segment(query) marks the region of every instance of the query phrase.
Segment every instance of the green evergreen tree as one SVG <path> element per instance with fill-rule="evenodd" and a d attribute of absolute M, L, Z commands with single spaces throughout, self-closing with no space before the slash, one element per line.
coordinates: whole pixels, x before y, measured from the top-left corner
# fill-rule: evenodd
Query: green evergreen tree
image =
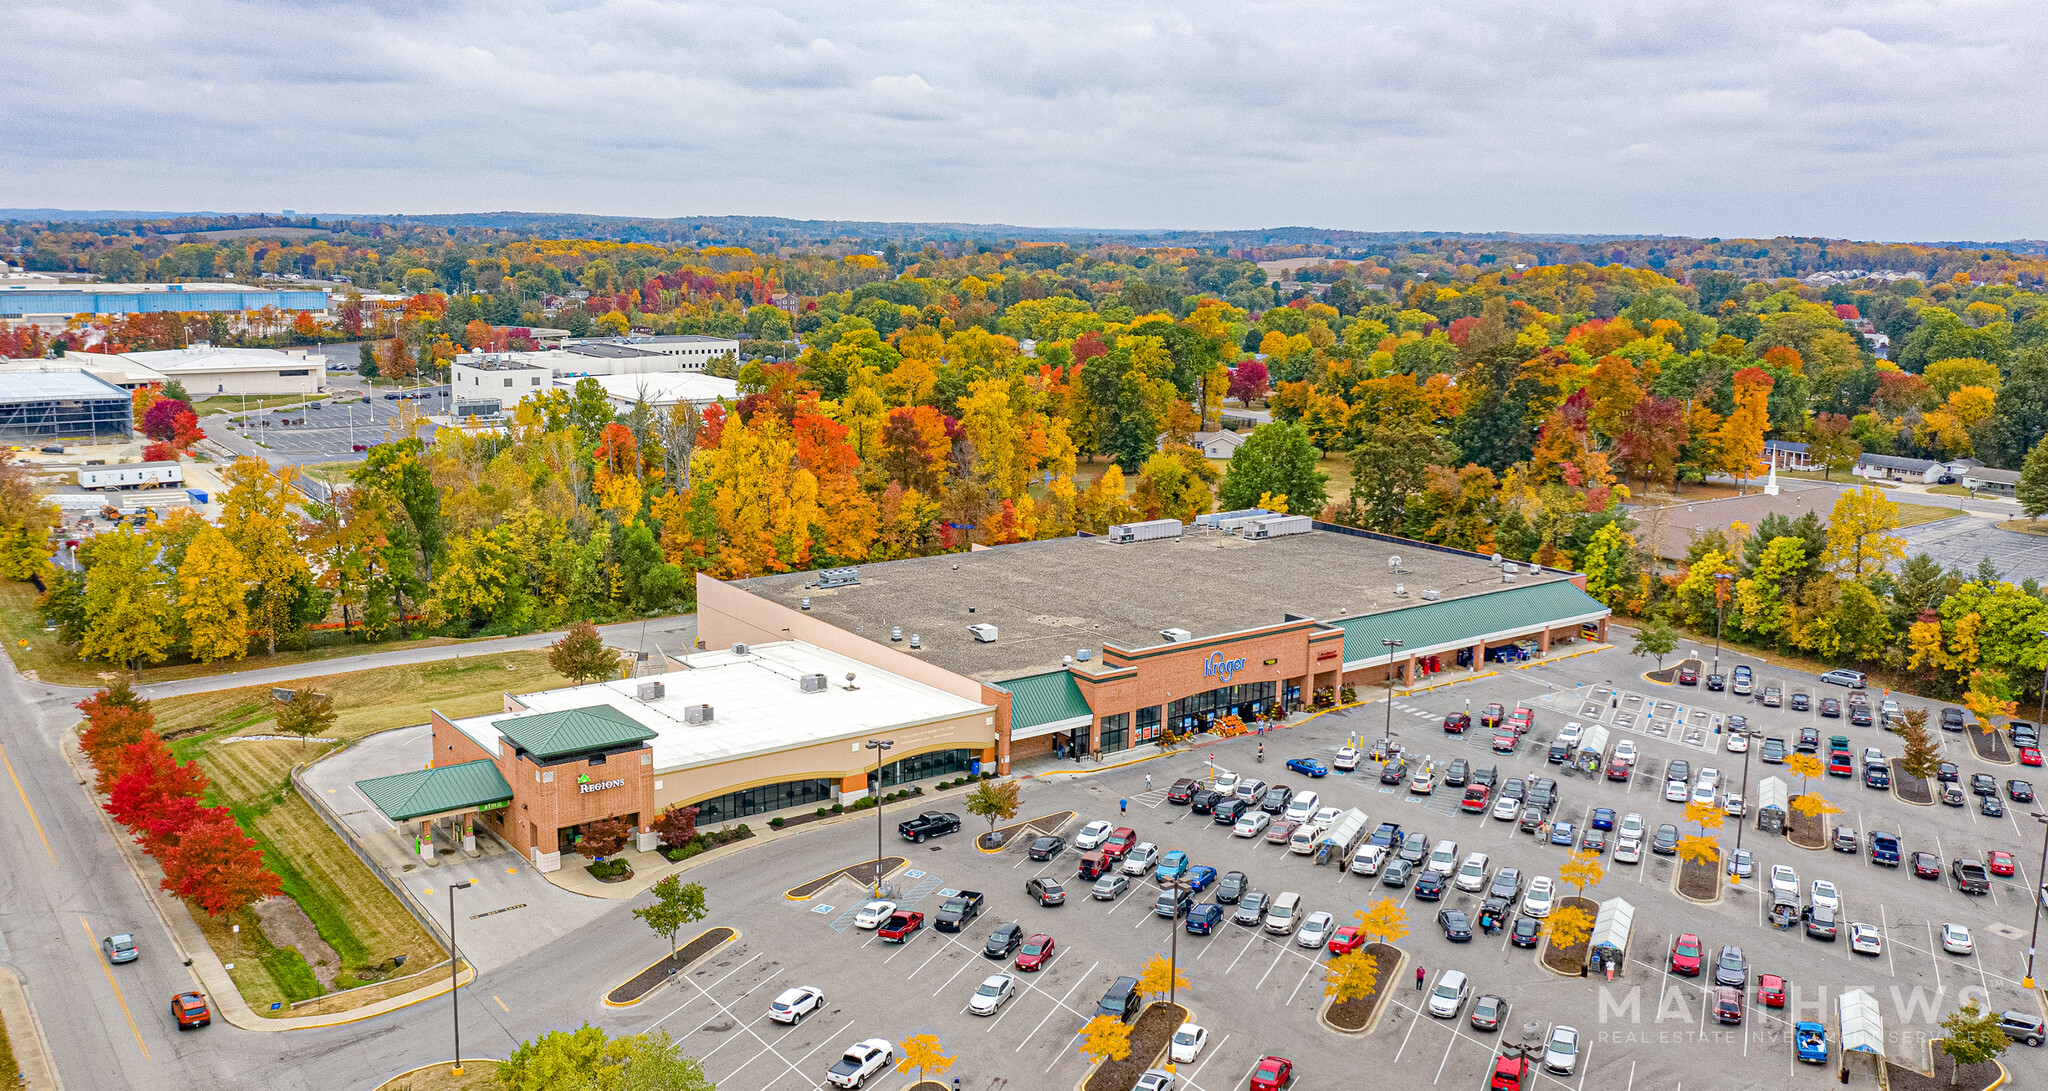
<path fill-rule="evenodd" d="M 2022 467 L 2016 495 L 2022 510 L 2029 518 L 2038 519 L 2048 511 L 2048 438 L 2043 438 L 2027 455 Z"/>

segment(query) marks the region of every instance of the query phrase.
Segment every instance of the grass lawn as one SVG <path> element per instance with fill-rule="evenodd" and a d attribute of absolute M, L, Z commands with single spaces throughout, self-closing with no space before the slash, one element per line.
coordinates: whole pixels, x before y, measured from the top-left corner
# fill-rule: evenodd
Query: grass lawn
<path fill-rule="evenodd" d="M 2033 520 L 2025 518 L 2020 518 L 2001 522 L 1997 525 L 1999 529 L 2041 536 L 2048 536 L 2048 520 Z"/>
<path fill-rule="evenodd" d="M 234 395 L 220 395 L 198 399 L 192 403 L 196 412 L 202 416 L 211 413 L 240 413 L 246 410 L 254 411 L 280 406 L 299 404 L 325 396 L 323 395 L 290 394 L 243 396 Z"/>
<path fill-rule="evenodd" d="M 0 582 L 0 634 L 18 670 L 33 671 L 38 679 L 57 684 L 95 686 L 120 674 L 109 664 L 80 662 L 72 647 L 60 644 L 54 632 L 45 633 L 38 607 L 39 594 L 32 584 Z M 274 657 L 263 655 L 258 645 L 247 658 L 204 664 L 178 660 L 145 668 L 132 680 L 135 685 L 220 674 L 263 667 L 312 662 L 373 652 L 466 643 L 460 639 L 438 637 L 369 643 L 331 631 L 308 634 L 309 647 L 297 650 L 281 649 Z"/>
<path fill-rule="evenodd" d="M 376 1091 L 493 1091 L 499 1062 L 471 1062 L 465 1065 L 464 1075 L 460 1077 L 451 1075 L 452 1065 L 443 1062 L 414 1073 L 394 1079 L 380 1086 Z"/>
<path fill-rule="evenodd" d="M 20 1071 L 20 1066 L 11 1048 L 11 1044 L 4 1023 L 0 1023 L 0 1073 Z"/>
<path fill-rule="evenodd" d="M 1974 491 L 1960 484 L 1930 486 L 1924 491 L 1934 494 L 1969 497 L 1975 495 Z"/>
<path fill-rule="evenodd" d="M 1899 511 L 1899 527 L 1908 527 L 1955 517 L 1967 513 L 1953 507 L 1927 505 L 1899 502 L 1897 506 Z"/>
<path fill-rule="evenodd" d="M 343 989 L 357 980 L 346 972 L 379 964 L 403 954 L 414 968 L 433 964 L 442 954 L 432 937 L 290 785 L 291 767 L 331 749 L 333 744 L 292 741 L 226 741 L 236 736 L 272 731 L 268 687 L 258 686 L 154 701 L 158 727 L 180 758 L 199 761 L 211 780 L 213 800 L 232 809 L 246 832 L 256 839 L 286 890 L 337 953 L 344 973 L 335 986 Z M 538 650 L 324 676 L 300 683 L 332 696 L 338 716 L 328 738 L 349 741 L 383 729 L 425 722 L 430 707 L 458 717 L 502 708 L 502 692 L 537 689 L 562 684 Z M 222 960 L 236 963 L 230 975 L 255 1009 L 320 995 L 321 989 L 297 952 L 269 947 L 253 914 L 199 920 Z M 243 925 L 238 937 L 230 925 Z"/>

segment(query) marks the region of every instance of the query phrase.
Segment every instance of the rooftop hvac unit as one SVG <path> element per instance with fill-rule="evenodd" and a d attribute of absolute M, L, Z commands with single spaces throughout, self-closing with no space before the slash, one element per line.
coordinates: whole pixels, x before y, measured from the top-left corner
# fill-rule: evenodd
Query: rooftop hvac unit
<path fill-rule="evenodd" d="M 809 596 L 803 596 L 801 599 L 801 609 L 808 612 L 811 608 L 811 600 Z"/>
<path fill-rule="evenodd" d="M 1186 642 L 1192 640 L 1193 634 L 1184 628 L 1174 627 L 1158 631 L 1159 635 L 1168 642 L 1175 643 Z"/>
<path fill-rule="evenodd" d="M 841 567 L 821 571 L 817 581 L 818 588 L 833 588 L 858 585 L 860 583 L 857 567 Z"/>
<path fill-rule="evenodd" d="M 1179 537 L 1184 529 L 1181 521 L 1172 519 L 1161 519 L 1114 525 L 1109 528 L 1108 541 L 1117 544 L 1125 544 L 1141 541 Z"/>
<path fill-rule="evenodd" d="M 1254 520 L 1247 524 L 1242 533 L 1243 538 L 1255 540 L 1306 533 L 1312 529 L 1312 517 L 1304 515 L 1274 516 Z"/>
<path fill-rule="evenodd" d="M 643 702 L 657 701 L 665 698 L 665 684 L 659 680 L 640 684 L 636 689 L 636 698 Z"/>
<path fill-rule="evenodd" d="M 1420 597 L 1426 601 L 1436 601 L 1440 599 L 1440 591 L 1436 589 L 1432 589 L 1424 588 L 1420 593 Z"/>
<path fill-rule="evenodd" d="M 977 642 L 984 643 L 991 643 L 996 641 L 998 637 L 998 630 L 996 625 L 984 623 L 967 626 L 967 629 Z"/>
<path fill-rule="evenodd" d="M 1078 648 L 1075 654 L 1076 661 L 1085 662 L 1091 660 L 1092 656 L 1092 649 L 1088 648 Z"/>
<path fill-rule="evenodd" d="M 1504 584 L 1512 584 L 1517 582 L 1517 573 L 1510 568 L 1503 568 L 1501 579 Z"/>
<path fill-rule="evenodd" d="M 687 724 L 703 724 L 713 722 L 713 707 L 708 704 L 697 704 L 684 707 L 684 719 Z"/>
<path fill-rule="evenodd" d="M 1239 521 L 1255 517 L 1274 514 L 1267 509 L 1257 508 L 1202 514 L 1195 518 L 1193 525 L 1228 530 Z"/>
<path fill-rule="evenodd" d="M 824 691 L 827 687 L 826 675 L 820 673 L 804 674 L 799 677 L 799 683 L 800 691 L 808 693 Z"/>
<path fill-rule="evenodd" d="M 744 643 L 735 643 L 731 645 L 731 653 L 737 656 L 743 656 L 749 654 L 749 646 Z"/>
<path fill-rule="evenodd" d="M 1404 584 L 1396 583 L 1394 590 L 1395 597 L 1407 597 L 1407 593 Z"/>
<path fill-rule="evenodd" d="M 910 638 L 909 645 L 912 650 L 919 650 L 922 646 L 920 634 L 913 633 Z"/>
<path fill-rule="evenodd" d="M 903 638 L 903 632 L 900 626 L 891 628 L 891 642 L 900 642 Z"/>
<path fill-rule="evenodd" d="M 1519 572 L 1519 567 L 1516 562 L 1506 561 L 1501 564 L 1501 569 L 1504 573 L 1513 574 Z"/>

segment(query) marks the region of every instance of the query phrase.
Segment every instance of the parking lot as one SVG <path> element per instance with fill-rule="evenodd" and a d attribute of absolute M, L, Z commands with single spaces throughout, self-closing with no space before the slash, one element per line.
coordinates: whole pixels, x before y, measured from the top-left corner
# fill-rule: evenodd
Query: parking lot
<path fill-rule="evenodd" d="M 1383 896 L 1408 910 L 1407 965 L 1373 1034 L 1341 1038 L 1317 1024 L 1326 955 L 1225 918 L 1212 936 L 1191 935 L 1151 912 L 1157 888 L 1140 880 L 1114 902 L 1090 899 L 1071 846 L 1048 862 L 1028 860 L 1023 837 L 998 854 L 978 852 L 968 829 L 918 848 L 891 881 L 904 907 L 926 912 L 927 926 L 898 947 L 851 923 L 866 893 L 844 881 L 801 903 L 771 891 L 868 855 L 873 828 L 856 822 L 777 842 L 699 871 L 744 937 L 634 1011 L 632 1030 L 660 1023 L 706 1060 L 707 1073 L 727 1091 L 813 1087 L 842 1048 L 863 1038 L 935 1033 L 960 1061 L 949 1073 L 969 1088 L 1069 1087 L 1085 1073 L 1076 1035 L 1107 987 L 1177 940 L 1187 986 L 1180 997 L 1211 1036 L 1200 1058 L 1180 1067 L 1180 1086 L 1205 1091 L 1240 1088 L 1262 1055 L 1293 1057 L 1300 1088 L 1356 1084 L 1360 1064 L 1398 1064 L 1407 1083 L 1481 1087 L 1500 1043 L 1566 1023 L 1581 1031 L 1581 1059 L 1570 1076 L 1543 1074 L 1539 1087 L 1745 1087 L 1780 1064 L 1794 1084 L 1833 1081 L 1833 1067 L 1796 1064 L 1790 1039 L 1791 1020 L 1822 1020 L 1835 1040 L 1834 998 L 1846 987 L 1867 988 L 1881 1004 L 1893 1058 L 1921 1063 L 1921 1041 L 1964 994 L 1987 997 L 1992 1008 L 2032 1007 L 2021 987 L 2037 852 L 2030 819 L 1982 817 L 1975 808 L 1915 807 L 1855 780 L 1821 779 L 1812 786 L 1843 809 L 1832 823 L 1901 832 L 1904 850 L 1981 860 L 1987 848 L 2013 851 L 2019 871 L 1979 898 L 1848 853 L 1802 850 L 1778 835 L 1744 832 L 1760 876 L 1702 906 L 1671 891 L 1675 857 L 1646 854 L 1637 866 L 1613 862 L 1590 898 L 1625 898 L 1637 909 L 1625 967 L 1613 981 L 1559 977 L 1503 932 L 1451 944 L 1434 925 L 1439 907 L 1477 912 L 1479 895 L 1452 890 L 1438 904 L 1256 838 L 1246 839 L 1164 797 L 1176 777 L 1208 777 L 1210 764 L 1321 794 L 1321 804 L 1352 808 L 1521 869 L 1524 876 L 1555 876 L 1568 851 L 1518 831 L 1518 823 L 1461 812 L 1455 788 L 1423 796 L 1379 782 L 1374 762 L 1312 781 L 1283 768 L 1291 756 L 1329 757 L 1354 737 L 1377 740 L 1389 709 L 1378 702 L 1268 736 L 1262 765 L 1249 737 L 1083 777 L 1058 774 L 1026 781 L 1023 817 L 1072 808 L 1063 836 L 1100 817 L 1219 871 L 1244 870 L 1255 890 L 1300 892 L 1303 912 L 1331 911 L 1339 924 Z M 1742 755 L 1726 752 L 1716 729 L 1732 711 L 1788 742 L 1804 724 L 1897 753 L 1895 736 L 1726 694 L 1654 685 L 1640 679 L 1641 662 L 1609 650 L 1399 698 L 1392 708 L 1396 741 L 1439 769 L 1454 758 L 1496 767 L 1501 778 L 1539 773 L 1561 782 L 1555 819 L 1583 828 L 1593 807 L 1640 813 L 1650 828 L 1681 820 L 1682 804 L 1663 800 L 1661 775 L 1672 759 L 1719 768 L 1724 786 L 1740 787 Z M 1883 951 L 1874 957 L 1766 924 L 1762 876 L 1774 864 L 1791 864 L 1802 886 L 1824 878 L 1839 888 L 1843 919 L 1877 927 Z M 980 952 L 996 923 L 1014 920 L 1057 941 L 1054 956 L 995 1017 L 968 1015 L 966 1001 L 984 976 L 1005 967 Z M 1752 985 L 1740 1025 L 1719 1026 L 1708 1011 L 1708 979 L 1667 974 L 1667 953 L 1677 933 L 1698 934 L 1710 957 L 1725 943 L 1744 949 Z M 1541 756 L 1551 736 L 1567 722 L 1598 720 L 1642 754 L 1628 782 L 1570 774 Z M 1500 1032 L 1476 1031 L 1467 1020 L 1423 1016 L 1412 973 L 1419 965 L 1430 983 L 1446 968 L 1470 974 L 1474 995 L 1497 993 L 1512 1005 Z M 1440 720 L 1470 703 L 1531 707 L 1536 724 L 1511 755 L 1492 753 L 1490 731 L 1445 736 Z M 794 1029 L 765 1020 L 768 1000 L 794 984 L 823 988 L 828 1006 Z M 983 891 L 985 910 L 956 935 L 928 926 L 940 903 L 953 890 Z M 1041 874 L 1065 881 L 1068 903 L 1040 909 L 1025 894 L 1025 880 Z M 1947 921 L 1970 926 L 1977 950 L 1968 957 L 1942 951 L 1936 935 Z M 1787 979 L 1789 1007 L 1762 1008 L 1752 987 L 1759 972 Z M 1962 770 L 2028 775 L 1978 761 L 1960 735 L 1942 736 Z M 1817 686 L 1758 667 L 1758 685 Z M 2040 1054 L 2016 1044 L 2008 1066 L 2029 1071 Z M 1719 833 L 1725 851 L 1735 843 L 1733 823 Z M 939 805 L 960 810 L 957 792 Z"/>
<path fill-rule="evenodd" d="M 383 441 L 388 424 L 402 406 L 411 406 L 422 414 L 444 414 L 451 408 L 446 386 L 424 388 L 425 397 L 405 401 L 385 399 L 383 390 L 335 391 L 322 400 L 303 407 L 227 414 L 244 422 L 229 430 L 232 434 L 264 444 L 269 455 L 294 463 L 318 463 L 358 460 L 365 456 L 352 448 L 356 445 L 373 445 Z"/>

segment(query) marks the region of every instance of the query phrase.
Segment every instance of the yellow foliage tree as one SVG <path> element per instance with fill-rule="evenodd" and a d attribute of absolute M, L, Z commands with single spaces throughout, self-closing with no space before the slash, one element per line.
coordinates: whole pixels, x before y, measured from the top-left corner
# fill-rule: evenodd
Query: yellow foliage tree
<path fill-rule="evenodd" d="M 1549 916 L 1546 930 L 1552 946 L 1559 948 L 1570 947 L 1589 939 L 1594 922 L 1594 915 L 1575 903 L 1567 903 L 1557 907 Z"/>
<path fill-rule="evenodd" d="M 1601 853 L 1591 850 L 1583 850 L 1573 853 L 1559 869 L 1559 881 L 1571 885 L 1579 895 L 1583 896 L 1587 888 L 1597 886 L 1604 878 L 1605 870 L 1601 863 Z"/>
<path fill-rule="evenodd" d="M 275 471 L 264 459 L 238 458 L 222 475 L 229 486 L 223 498 L 220 527 L 248 566 L 248 579 L 258 595 L 252 621 L 265 639 L 270 655 L 275 653 L 278 634 L 289 622 L 289 607 L 296 594 L 296 583 L 309 577 L 309 567 L 300 543 L 299 495 L 291 485 L 298 472 L 292 465 Z"/>
<path fill-rule="evenodd" d="M 240 554 L 217 527 L 207 525 L 193 537 L 177 574 L 178 606 L 193 657 L 202 662 L 243 657 L 247 652 L 249 620 L 246 591 L 251 576 Z"/>
<path fill-rule="evenodd" d="M 952 1066 L 956 1059 L 944 1052 L 942 1044 L 936 1036 L 928 1034 L 907 1036 L 899 1045 L 902 1055 L 893 1070 L 901 1075 L 917 1069 L 919 1082 L 929 1077 L 940 1075 Z"/>
<path fill-rule="evenodd" d="M 1148 995 L 1163 998 L 1175 993 L 1179 989 L 1188 987 L 1188 979 L 1165 954 L 1156 953 L 1144 965 L 1139 976 L 1140 991 Z"/>
<path fill-rule="evenodd" d="M 1786 756 L 1784 763 L 1786 770 L 1802 780 L 1802 793 L 1808 791 L 1812 780 L 1823 775 L 1824 770 L 1820 758 L 1808 753 L 1795 753 Z"/>
<path fill-rule="evenodd" d="M 1396 943 L 1408 934 L 1408 924 L 1406 910 L 1390 897 L 1383 897 L 1368 908 L 1355 913 L 1361 935 L 1369 941 L 1386 944 Z"/>
<path fill-rule="evenodd" d="M 1823 560 L 1845 579 L 1857 580 L 1884 569 L 1892 561 L 1904 560 L 1905 540 L 1890 532 L 1898 527 L 1899 507 L 1874 485 L 1867 484 L 1861 488 L 1841 493 L 1834 507 L 1828 527 L 1828 544 Z"/>
<path fill-rule="evenodd" d="M 1333 997 L 1336 1003 L 1341 1004 L 1371 996 L 1375 990 L 1378 972 L 1378 960 L 1363 946 L 1338 956 L 1326 965 L 1325 995 Z"/>
<path fill-rule="evenodd" d="M 1124 1061 L 1130 1054 L 1131 1025 L 1114 1016 L 1098 1015 L 1089 1020 L 1082 1030 L 1078 1051 L 1096 1064 L 1108 1060 Z"/>

